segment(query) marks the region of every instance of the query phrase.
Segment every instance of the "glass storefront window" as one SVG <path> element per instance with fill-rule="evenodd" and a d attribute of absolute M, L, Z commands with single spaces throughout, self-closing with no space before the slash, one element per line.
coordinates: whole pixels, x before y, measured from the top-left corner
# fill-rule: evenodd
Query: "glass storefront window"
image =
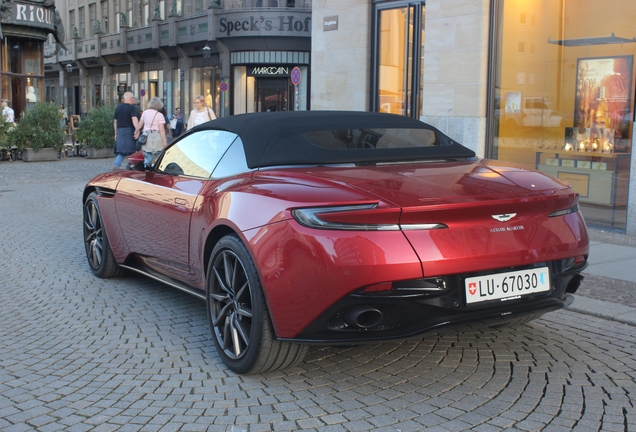
<path fill-rule="evenodd" d="M 636 33 L 636 2 L 589 0 L 574 3 L 555 0 L 528 1 L 524 0 L 498 0 L 497 5 L 497 22 L 495 78 L 493 112 L 494 119 L 492 156 L 545 172 L 566 181 L 579 193 L 582 211 L 589 224 L 626 230 L 627 203 L 634 108 L 634 59 L 636 44 L 632 38 Z"/>
<path fill-rule="evenodd" d="M 24 110 L 41 101 L 44 95 L 43 50 L 44 42 L 15 38 L 6 38 L 1 42 L 2 86 L 2 98 L 9 100 L 17 118 L 21 117 Z"/>
<path fill-rule="evenodd" d="M 190 100 L 193 101 L 196 96 L 200 95 L 204 96 L 205 105 L 213 110 L 218 117 L 220 117 L 220 67 L 216 66 L 204 66 L 206 67 L 194 68 L 191 71 L 191 96 Z M 188 108 L 188 113 L 194 108 L 192 106 Z"/>
<path fill-rule="evenodd" d="M 424 37 L 425 6 L 421 3 L 405 2 L 384 2 L 377 5 L 375 32 L 376 37 L 375 70 L 375 98 L 373 102 L 374 110 L 378 111 L 419 118 L 421 114 L 421 104 L 420 99 L 423 83 Z"/>
<path fill-rule="evenodd" d="M 182 114 L 185 114 L 187 107 L 183 106 L 184 102 L 181 96 L 180 73 L 180 69 L 174 69 L 172 72 L 172 84 L 168 83 L 172 86 L 171 91 L 172 99 L 172 103 L 170 107 L 172 115 L 177 107 L 181 108 Z"/>
<path fill-rule="evenodd" d="M 142 109 L 146 109 L 150 100 L 154 97 L 160 98 L 164 103 L 165 106 L 167 102 L 167 94 L 164 94 L 163 89 L 163 70 L 152 70 L 154 71 L 140 72 L 139 75 L 139 96 Z M 168 109 L 167 105 L 165 109 Z"/>

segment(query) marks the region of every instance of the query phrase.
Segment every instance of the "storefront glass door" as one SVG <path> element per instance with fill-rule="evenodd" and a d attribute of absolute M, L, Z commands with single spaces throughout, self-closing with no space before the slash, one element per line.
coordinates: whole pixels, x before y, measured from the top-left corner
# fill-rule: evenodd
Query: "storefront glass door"
<path fill-rule="evenodd" d="M 288 78 L 257 78 L 256 112 L 290 111 L 289 104 Z"/>

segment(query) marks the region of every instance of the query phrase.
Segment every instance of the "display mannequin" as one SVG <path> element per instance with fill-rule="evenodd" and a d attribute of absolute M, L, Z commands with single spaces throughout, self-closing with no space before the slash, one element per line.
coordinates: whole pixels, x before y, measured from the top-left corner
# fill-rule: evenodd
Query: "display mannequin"
<path fill-rule="evenodd" d="M 37 96 L 35 92 L 35 90 L 33 86 L 27 86 L 27 91 L 26 98 L 27 102 L 37 102 Z"/>
<path fill-rule="evenodd" d="M 206 107 L 211 108 L 212 108 L 212 97 L 210 91 L 210 89 L 207 89 L 207 93 L 205 97 L 205 103 Z"/>

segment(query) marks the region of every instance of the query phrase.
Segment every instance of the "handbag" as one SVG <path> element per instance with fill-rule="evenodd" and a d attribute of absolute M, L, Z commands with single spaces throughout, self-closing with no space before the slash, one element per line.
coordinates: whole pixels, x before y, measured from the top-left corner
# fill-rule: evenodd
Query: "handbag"
<path fill-rule="evenodd" d="M 174 119 L 170 120 L 170 129 L 176 129 L 178 121 L 178 119 L 176 118 L 172 118 Z"/>
<path fill-rule="evenodd" d="M 148 136 L 147 132 L 143 132 L 139 137 L 136 143 L 136 150 L 138 151 L 142 149 L 142 146 L 146 144 Z"/>
<path fill-rule="evenodd" d="M 142 133 L 139 137 L 136 143 L 136 150 L 138 151 L 142 149 L 142 146 L 146 144 L 150 130 L 147 130 Z M 153 124 L 158 112 L 157 112 L 153 118 L 151 125 Z"/>

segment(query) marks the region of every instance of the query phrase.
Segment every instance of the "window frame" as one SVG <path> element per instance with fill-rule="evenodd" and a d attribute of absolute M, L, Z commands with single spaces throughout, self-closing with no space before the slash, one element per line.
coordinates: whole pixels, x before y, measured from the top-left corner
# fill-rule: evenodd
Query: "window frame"
<path fill-rule="evenodd" d="M 369 109 L 373 112 L 379 112 L 380 107 L 379 92 L 380 65 L 379 36 L 380 15 L 383 11 L 407 7 L 409 11 L 408 23 L 412 18 L 413 26 L 413 37 L 410 52 L 406 52 L 409 48 L 407 40 L 405 45 L 405 59 L 404 70 L 407 93 L 410 88 L 410 97 L 405 101 L 407 105 L 404 116 L 419 119 L 419 114 L 421 103 L 421 82 L 423 78 L 421 71 L 422 63 L 421 59 L 422 41 L 421 29 L 426 16 L 422 14 L 422 8 L 426 8 L 426 1 L 400 0 L 373 0 L 372 10 L 371 55 L 370 105 Z"/>

